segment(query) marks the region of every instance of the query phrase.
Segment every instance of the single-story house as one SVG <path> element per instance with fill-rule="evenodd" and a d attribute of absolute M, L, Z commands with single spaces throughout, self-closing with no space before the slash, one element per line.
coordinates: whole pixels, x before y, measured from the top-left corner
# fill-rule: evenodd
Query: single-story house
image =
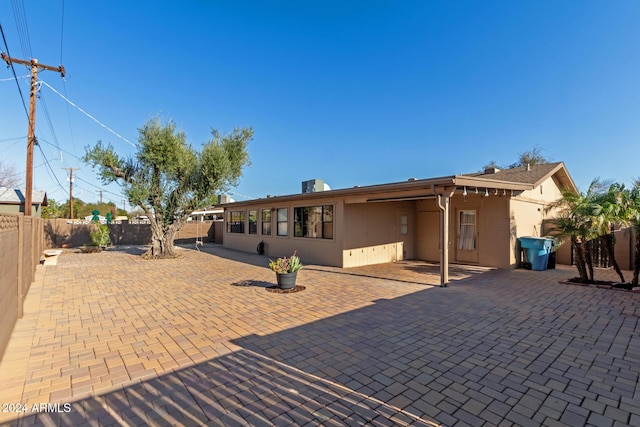
<path fill-rule="evenodd" d="M 225 220 L 223 245 L 228 248 L 250 252 L 256 251 L 259 245 L 269 257 L 288 255 L 295 250 L 304 262 L 340 267 L 349 267 L 411 259 L 440 262 L 443 283 L 448 282 L 448 262 L 452 262 L 500 268 L 516 268 L 520 260 L 518 237 L 543 235 L 543 221 L 554 214 L 545 210 L 549 203 L 558 199 L 564 189 L 578 191 L 564 164 L 558 162 L 501 170 L 493 167 L 482 172 L 423 179 L 411 179 L 401 182 L 323 191 L 308 191 L 322 187 L 304 182 L 302 194 L 271 197 L 224 204 Z"/>
<path fill-rule="evenodd" d="M 9 189 L 4 187 L 0 187 L 0 213 L 24 213 L 25 209 L 25 200 L 24 191 L 19 189 Z M 46 192 L 42 191 L 32 191 L 32 217 L 41 217 L 42 212 L 42 207 L 48 205 Z"/>

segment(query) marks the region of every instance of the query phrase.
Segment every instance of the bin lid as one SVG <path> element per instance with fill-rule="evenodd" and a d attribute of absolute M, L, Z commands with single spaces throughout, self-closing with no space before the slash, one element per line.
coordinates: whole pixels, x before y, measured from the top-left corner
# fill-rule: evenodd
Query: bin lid
<path fill-rule="evenodd" d="M 550 249 L 552 245 L 553 239 L 541 237 L 526 236 L 518 238 L 520 242 L 522 248 L 541 248 Z"/>

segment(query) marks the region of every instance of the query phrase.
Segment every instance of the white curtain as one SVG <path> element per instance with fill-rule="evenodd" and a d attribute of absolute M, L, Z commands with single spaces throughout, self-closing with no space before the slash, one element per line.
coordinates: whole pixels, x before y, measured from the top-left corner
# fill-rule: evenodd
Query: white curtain
<path fill-rule="evenodd" d="M 460 211 L 460 230 L 459 249 L 464 250 L 475 250 L 476 246 L 476 224 L 475 226 L 476 212 L 474 211 Z"/>

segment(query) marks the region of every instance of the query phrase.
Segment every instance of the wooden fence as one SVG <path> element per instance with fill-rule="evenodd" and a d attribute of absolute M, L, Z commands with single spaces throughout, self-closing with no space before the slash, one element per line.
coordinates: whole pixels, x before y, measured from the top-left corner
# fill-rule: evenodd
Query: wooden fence
<path fill-rule="evenodd" d="M 619 267 L 623 270 L 632 270 L 634 267 L 635 242 L 638 236 L 636 236 L 633 228 L 621 228 L 614 231 L 614 237 L 615 241 L 614 248 L 614 255 Z M 600 242 L 596 241 L 592 249 L 592 258 L 594 261 L 594 266 L 605 268 L 610 267 L 611 261 L 606 253 L 601 246 Z M 570 242 L 566 239 L 558 250 L 556 261 L 561 264 L 574 265 L 573 252 Z M 544 224 L 544 229 L 548 231 L 552 229 L 552 222 L 549 221 Z"/>
<path fill-rule="evenodd" d="M 24 300 L 34 279 L 36 268 L 39 263 L 44 246 L 44 222 L 41 218 L 26 217 L 22 214 L 10 214 L 0 213 L 0 360 L 4 353 L 16 321 L 22 317 Z"/>

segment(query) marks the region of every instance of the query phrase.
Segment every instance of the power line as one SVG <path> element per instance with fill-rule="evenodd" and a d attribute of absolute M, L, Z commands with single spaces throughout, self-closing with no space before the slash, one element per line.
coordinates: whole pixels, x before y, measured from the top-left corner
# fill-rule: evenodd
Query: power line
<path fill-rule="evenodd" d="M 13 81 L 17 79 L 15 78 L 3 78 L 5 79 L 0 79 L 0 82 L 9 81 Z M 27 75 L 18 77 L 20 79 L 30 78 L 28 77 L 30 76 Z"/>
<path fill-rule="evenodd" d="M 245 195 L 235 192 L 231 191 L 228 193 L 235 195 L 249 199 L 255 199 L 255 197 Z"/>
<path fill-rule="evenodd" d="M 64 18 L 65 4 L 64 0 L 62 0 L 62 7 L 61 20 L 60 49 L 60 61 L 58 62 L 62 63 L 63 46 L 64 34 Z"/>
<path fill-rule="evenodd" d="M 23 0 L 12 0 L 11 2 L 13 7 L 14 17 L 22 50 L 24 57 L 33 57 L 31 48 L 30 39 L 27 22 L 25 9 Z"/>
<path fill-rule="evenodd" d="M 20 94 L 20 98 L 22 102 L 26 116 L 29 117 L 29 113 L 26 105 L 22 91 L 19 85 L 18 78 L 12 61 L 10 61 L 9 64 L 15 79 L 18 90 Z M 0 23 L 0 30 L 6 51 L 8 56 L 11 57 L 9 50 L 4 31 Z"/>
<path fill-rule="evenodd" d="M 65 2 L 66 1 L 62 0 L 61 24 L 60 39 L 60 63 L 62 63 L 63 52 L 64 40 L 64 28 L 65 6 Z M 71 123 L 71 119 L 69 107 L 68 103 L 64 105 L 66 109 L 69 128 L 70 137 L 73 148 L 75 153 L 75 147 L 76 149 L 73 131 Z M 68 95 L 67 94 L 66 79 L 63 79 L 64 96 Z"/>
<path fill-rule="evenodd" d="M 35 135 L 35 119 L 36 105 L 37 83 L 37 75 L 39 70 L 49 70 L 59 72 L 64 78 L 65 70 L 63 66 L 56 67 L 37 63 L 37 59 L 33 58 L 29 60 L 16 59 L 1 53 L 0 57 L 9 64 L 16 62 L 23 65 L 30 65 L 31 69 L 30 100 L 30 110 L 28 116 L 27 158 L 25 195 L 24 206 L 24 216 L 31 216 L 32 208 L 33 172 L 33 147 L 38 144 Z"/>
<path fill-rule="evenodd" d="M 39 148 L 44 160 L 45 160 L 45 164 L 48 168 L 47 171 L 49 175 L 49 177 L 57 182 L 59 187 L 63 190 L 65 190 L 65 189 L 60 182 L 55 174 L 54 174 L 49 161 L 46 157 L 46 156 L 40 145 L 38 143 L 38 148 Z"/>
<path fill-rule="evenodd" d="M 4 139 L 0 139 L 0 142 L 17 141 L 19 141 L 25 138 L 25 136 L 19 136 L 21 137 L 8 138 Z"/>
<path fill-rule="evenodd" d="M 70 209 L 69 218 L 72 219 L 73 217 L 73 171 L 76 170 L 80 170 L 77 168 L 73 168 L 69 167 L 71 168 L 63 168 L 61 169 L 69 170 L 69 205 Z"/>
<path fill-rule="evenodd" d="M 41 104 L 42 105 L 45 117 L 46 120 L 54 142 L 57 149 L 60 150 L 60 146 L 51 120 L 45 98 L 43 93 L 40 92 L 40 96 L 39 96 Z"/>
<path fill-rule="evenodd" d="M 11 138 L 4 139 L 0 140 L 0 143 L 6 142 L 13 141 L 12 143 L 7 146 L 2 148 L 0 151 L 1 155 L 2 154 L 10 152 L 12 147 L 22 142 L 26 137 L 24 135 L 23 137 Z M 22 174 L 22 172 L 20 172 L 15 174 L 15 175 Z M 3 162 L 1 161 L 0 161 L 1 164 Z"/>
<path fill-rule="evenodd" d="M 77 189 L 81 190 L 80 195 L 81 196 L 83 196 L 85 191 L 88 195 L 91 195 L 87 197 L 92 197 L 94 190 L 89 189 L 77 184 L 73 185 L 75 189 Z M 112 199 L 105 196 L 103 202 L 106 203 L 112 203 L 117 206 L 119 204 Z M 116 194 L 114 195 L 118 196 L 118 200 L 121 200 L 122 196 L 121 194 Z M 78 180 L 76 175 L 74 175 L 74 180 Z M 76 201 L 79 197 L 75 197 Z M 101 191 L 106 192 L 106 189 Z M 113 194 L 115 193 L 110 193 Z"/>
<path fill-rule="evenodd" d="M 75 154 L 76 147 L 73 130 L 69 106 L 69 104 L 65 102 L 65 106 L 67 115 L 69 130 L 71 142 Z M 63 79 L 63 85 L 65 97 L 67 94 L 66 79 Z"/>
<path fill-rule="evenodd" d="M 69 155 L 78 160 L 82 160 L 81 158 L 76 155 L 65 150 L 61 148 L 60 148 L 53 143 L 45 139 L 40 137 L 39 140 L 40 141 L 44 142 L 49 145 L 57 149 L 61 152 Z"/>
<path fill-rule="evenodd" d="M 109 193 L 116 196 L 121 196 L 121 194 L 115 193 L 111 191 L 107 190 L 105 190 L 101 187 L 95 185 L 87 181 L 80 178 L 76 175 L 76 179 L 85 183 L 93 187 L 105 192 L 105 193 Z"/>
<path fill-rule="evenodd" d="M 48 87 L 59 96 L 64 100 L 84 114 L 89 118 L 110 132 L 116 136 L 129 144 L 134 147 L 138 147 L 136 145 L 123 136 L 119 134 L 104 124 L 77 105 L 63 95 L 45 81 L 41 80 L 41 83 Z"/>
<path fill-rule="evenodd" d="M 19 143 L 23 141 L 25 137 L 22 137 L 18 138 L 13 138 L 5 140 L 0 140 L 0 142 L 11 141 L 9 140 L 14 140 L 16 141 L 9 145 L 4 149 L 5 150 L 0 151 L 1 153 L 8 152 L 10 148 Z"/>
<path fill-rule="evenodd" d="M 76 174 L 73 178 L 86 184 L 102 191 L 105 193 L 108 193 L 115 196 L 121 197 L 121 194 L 110 191 L 94 184 L 81 178 Z M 71 153 L 63 149 L 60 149 L 61 152 L 65 153 L 74 158 L 81 161 L 82 159 Z M 51 142 L 43 138 L 39 138 L 39 141 L 55 147 Z M 84 190 L 90 193 L 91 190 L 82 187 L 76 184 L 76 187 Z"/>

